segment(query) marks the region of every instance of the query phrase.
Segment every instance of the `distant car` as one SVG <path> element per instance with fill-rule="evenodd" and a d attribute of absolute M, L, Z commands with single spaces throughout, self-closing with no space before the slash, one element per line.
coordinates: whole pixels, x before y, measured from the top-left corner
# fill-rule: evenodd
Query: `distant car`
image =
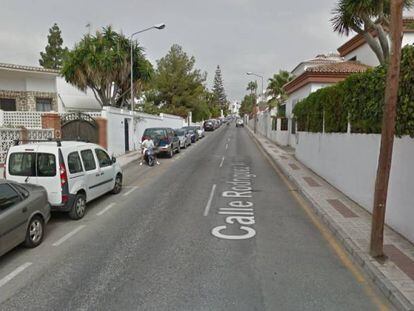
<path fill-rule="evenodd" d="M 242 119 L 237 119 L 236 122 L 236 127 L 244 127 L 244 123 Z"/>
<path fill-rule="evenodd" d="M 209 120 L 205 121 L 203 126 L 205 131 L 213 131 L 215 130 L 215 126 L 213 120 Z"/>
<path fill-rule="evenodd" d="M 142 137 L 142 141 L 149 137 L 151 137 L 154 142 L 156 146 L 156 153 L 166 153 L 169 158 L 173 157 L 175 152 L 180 153 L 180 142 L 178 137 L 172 128 L 159 128 L 149 128 L 145 129 Z"/>
<path fill-rule="evenodd" d="M 122 169 L 114 157 L 110 157 L 105 149 L 96 144 L 74 141 L 47 141 L 27 144 L 16 144 L 9 149 L 5 165 L 5 179 L 21 183 L 29 183 L 42 186 L 47 190 L 48 200 L 53 211 L 68 212 L 70 218 L 77 220 L 85 215 L 87 203 L 109 192 L 116 194 L 122 190 Z"/>
<path fill-rule="evenodd" d="M 19 184 L 12 181 L 0 180 L 0 256 L 4 254 L 18 245 L 24 243 L 26 247 L 32 248 L 40 245 L 44 237 L 45 227 L 50 218 L 50 206 L 48 202 L 47 191 L 42 187 L 37 185 L 27 184 Z"/>
<path fill-rule="evenodd" d="M 197 130 L 198 127 L 196 126 L 186 126 L 181 129 L 185 129 L 189 131 L 195 135 L 195 141 L 193 137 L 192 138 L 192 142 L 195 142 L 200 139 L 200 136 L 198 131 Z"/>
<path fill-rule="evenodd" d="M 191 145 L 191 134 L 185 129 L 176 129 L 175 132 L 177 135 L 180 142 L 180 148 L 186 149 L 187 147 Z"/>
<path fill-rule="evenodd" d="M 205 137 L 205 132 L 203 127 L 201 126 L 197 126 L 196 129 L 198 134 L 200 138 L 201 140 L 201 138 Z"/>

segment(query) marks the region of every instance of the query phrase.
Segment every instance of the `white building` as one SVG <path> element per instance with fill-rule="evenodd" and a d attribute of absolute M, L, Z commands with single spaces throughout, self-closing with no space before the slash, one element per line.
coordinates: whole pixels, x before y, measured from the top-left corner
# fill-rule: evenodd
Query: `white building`
<path fill-rule="evenodd" d="M 364 64 L 374 67 L 379 65 L 379 62 L 375 54 L 366 42 L 363 36 L 359 34 L 357 34 L 338 48 L 338 53 L 339 51 L 341 57 L 344 57 L 345 60 L 350 60 L 359 61 Z M 405 17 L 403 21 L 404 23 L 404 34 L 402 42 L 402 46 L 414 43 L 414 30 L 413 26 L 414 22 L 414 17 Z"/>

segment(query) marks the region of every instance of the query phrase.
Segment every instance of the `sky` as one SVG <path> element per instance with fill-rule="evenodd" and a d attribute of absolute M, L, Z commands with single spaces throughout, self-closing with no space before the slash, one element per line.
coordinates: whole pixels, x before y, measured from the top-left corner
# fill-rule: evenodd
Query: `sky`
<path fill-rule="evenodd" d="M 211 87 L 216 66 L 220 65 L 227 95 L 230 100 L 240 100 L 246 93 L 246 85 L 252 78 L 245 74 L 249 71 L 264 75 L 265 81 L 280 69 L 291 70 L 300 62 L 314 57 L 318 54 L 333 52 L 348 39 L 334 33 L 329 20 L 336 0 L 297 0 L 291 1 L 269 0 L 71 0 L 0 0 L 0 62 L 27 65 L 38 66 L 39 54 L 47 44 L 48 29 L 56 22 L 61 29 L 64 44 L 70 48 L 89 30 L 85 25 L 90 24 L 93 31 L 109 24 L 126 35 L 161 22 L 166 24 L 165 30 L 154 30 L 141 34 L 137 39 L 144 48 L 147 56 L 153 63 L 167 53 L 172 44 L 180 44 L 186 52 L 196 58 L 196 67 L 208 73 L 207 84 Z"/>

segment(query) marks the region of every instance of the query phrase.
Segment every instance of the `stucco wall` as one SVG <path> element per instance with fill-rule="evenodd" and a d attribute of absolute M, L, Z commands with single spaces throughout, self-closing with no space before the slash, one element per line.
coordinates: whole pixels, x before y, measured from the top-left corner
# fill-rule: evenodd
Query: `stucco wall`
<path fill-rule="evenodd" d="M 107 119 L 107 136 L 108 152 L 116 156 L 125 154 L 125 119 L 128 123 L 129 143 L 129 150 L 131 151 L 139 149 L 142 135 L 145 129 L 151 127 L 162 127 L 181 128 L 185 121 L 180 117 L 168 115 L 162 115 L 158 116 L 141 113 L 135 113 L 135 119 L 134 119 L 131 111 L 108 107 L 103 107 L 102 116 Z"/>
<path fill-rule="evenodd" d="M 368 211 L 372 211 L 374 189 L 380 142 L 380 135 L 352 134 L 329 134 L 300 132 L 296 152 L 296 158 L 363 207 Z M 392 167 L 391 172 L 386 221 L 392 228 L 414 242 L 414 210 L 412 201 L 414 168 L 412 157 L 414 153 L 414 139 L 404 137 L 395 139 Z"/>

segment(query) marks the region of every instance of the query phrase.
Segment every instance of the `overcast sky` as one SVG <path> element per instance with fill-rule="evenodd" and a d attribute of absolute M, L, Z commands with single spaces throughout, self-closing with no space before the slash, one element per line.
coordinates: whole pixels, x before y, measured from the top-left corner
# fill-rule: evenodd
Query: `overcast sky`
<path fill-rule="evenodd" d="M 329 21 L 331 12 L 336 0 L 294 0 L 290 1 L 272 0 L 94 0 L 0 0 L 0 62 L 30 65 L 38 65 L 39 52 L 43 50 L 47 41 L 48 30 L 55 21 L 61 27 L 64 44 L 71 48 L 88 30 L 86 26 L 89 22 L 94 30 L 109 24 L 127 35 L 135 31 L 160 22 L 165 22 L 167 26 L 164 30 L 144 33 L 139 38 L 140 43 L 145 47 L 148 58 L 153 62 L 166 54 L 170 46 L 175 43 L 181 44 L 186 52 L 196 57 L 196 67 L 208 72 L 208 85 L 211 86 L 216 66 L 221 65 L 226 91 L 230 100 L 238 100 L 246 93 L 245 89 L 250 77 L 245 76 L 245 71 L 254 71 L 264 75 L 266 79 L 280 69 L 293 69 L 299 61 L 311 58 L 320 53 L 332 52 L 347 39 L 339 36 L 333 32 Z"/>

